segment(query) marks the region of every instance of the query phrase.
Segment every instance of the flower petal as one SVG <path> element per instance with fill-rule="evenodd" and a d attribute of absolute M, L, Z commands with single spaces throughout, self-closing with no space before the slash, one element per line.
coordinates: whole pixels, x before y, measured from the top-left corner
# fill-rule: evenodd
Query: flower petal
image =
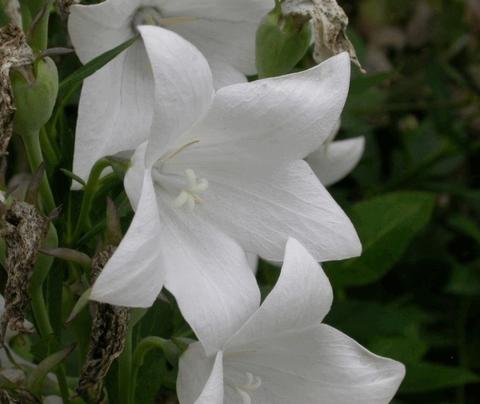
<path fill-rule="evenodd" d="M 149 65 L 144 46 L 140 40 L 127 50 L 94 74 L 85 80 L 81 93 L 76 133 L 73 171 L 82 178 L 86 180 L 92 166 L 99 158 L 127 150 L 133 150 L 149 137 L 153 112 L 153 76 Z"/>
<path fill-rule="evenodd" d="M 235 164 L 260 167 L 273 166 L 297 159 L 302 159 L 315 150 L 328 138 L 338 121 L 348 93 L 350 73 L 350 62 L 347 54 L 343 53 L 329 59 L 318 66 L 300 73 L 225 87 L 217 92 L 211 109 L 203 121 L 192 130 L 190 137 L 195 136 L 201 141 L 194 150 L 187 150 L 176 158 L 203 161 L 218 162 L 228 166 Z"/>
<path fill-rule="evenodd" d="M 322 185 L 306 163 L 299 160 L 288 165 L 280 167 L 274 172 L 253 172 L 246 167 L 243 172 L 235 169 L 204 170 L 201 175 L 208 179 L 210 184 L 208 191 L 204 195 L 203 207 L 211 221 L 218 224 L 224 231 L 238 241 L 246 251 L 256 253 L 266 260 L 281 261 L 286 243 L 289 237 L 293 237 L 300 241 L 318 262 L 347 258 L 359 255 L 361 251 L 361 245 L 353 225 L 345 214 Z"/>
<path fill-rule="evenodd" d="M 166 2 L 164 9 L 166 16 L 190 16 L 196 19 L 184 24 L 178 24 L 168 27 L 178 33 L 194 44 L 210 60 L 220 60 L 231 65 L 244 74 L 255 74 L 255 40 L 256 32 L 261 20 L 273 7 L 271 0 L 199 0 L 193 1 L 189 0 Z"/>
<path fill-rule="evenodd" d="M 206 113 L 212 102 L 214 92 L 210 68 L 205 58 L 195 47 L 175 33 L 159 27 L 149 26 L 140 26 L 139 30 L 142 36 L 152 68 L 155 82 L 154 91 L 155 91 L 154 104 L 155 115 L 146 158 L 147 165 L 155 162 L 166 150 L 171 141 L 181 134 L 186 131 Z"/>
<path fill-rule="evenodd" d="M 165 287 L 175 296 L 184 317 L 191 326 L 204 346 L 207 354 L 212 354 L 221 348 L 226 340 L 232 335 L 259 306 L 260 295 L 256 280 L 247 262 L 245 253 L 238 244 L 209 223 L 201 218 L 197 211 L 201 206 L 190 212 L 183 208 L 174 208 L 171 201 L 158 198 L 162 229 L 158 237 L 157 249 L 161 250 L 164 257 L 163 263 L 166 273 Z"/>
<path fill-rule="evenodd" d="M 351 139 L 336 141 L 322 146 L 316 151 L 309 155 L 306 160 L 324 185 L 328 186 L 342 179 L 346 176 L 353 170 L 360 160 L 363 154 L 365 146 L 365 137 L 358 137 Z"/>
<path fill-rule="evenodd" d="M 161 231 L 158 213 L 158 208 L 150 172 L 146 170 L 143 179 L 142 194 L 135 215 L 126 235 L 98 278 L 93 287 L 91 299 L 120 306 L 135 307 L 147 307 L 151 306 L 162 289 L 164 278 L 164 267 L 158 252 L 158 235 Z"/>
<path fill-rule="evenodd" d="M 224 389 L 223 374 L 223 356 L 221 352 L 212 357 L 207 357 L 200 343 L 193 343 L 182 356 L 179 363 L 179 370 L 177 380 L 177 393 L 181 404 L 223 404 Z"/>
<path fill-rule="evenodd" d="M 119 45 L 134 35 L 130 22 L 133 12 L 140 4 L 142 0 L 107 0 L 99 4 L 91 5 L 73 5 L 70 9 L 70 15 L 68 21 L 68 28 L 70 36 L 76 52 L 83 64 L 95 57 Z"/>
<path fill-rule="evenodd" d="M 214 88 L 218 90 L 220 88 L 235 84 L 247 82 L 247 79 L 245 75 L 230 65 L 222 62 L 216 61 L 209 61 L 210 66 L 212 71 Z"/>
<path fill-rule="evenodd" d="M 142 194 L 142 188 L 146 169 L 145 164 L 145 156 L 148 143 L 144 142 L 136 149 L 130 160 L 130 166 L 125 174 L 124 183 L 125 191 L 134 210 L 137 210 L 137 207 Z"/>
<path fill-rule="evenodd" d="M 320 266 L 301 244 L 297 240 L 290 238 L 286 245 L 284 262 L 281 273 L 276 285 L 259 308 L 227 344 L 225 350 L 232 349 L 236 346 L 246 345 L 252 341 L 261 340 L 270 340 L 280 333 L 300 330 L 320 323 L 329 311 L 331 306 L 333 295 L 332 289 L 328 279 Z"/>
<path fill-rule="evenodd" d="M 344 334 L 323 323 L 312 328 L 279 334 L 266 341 L 249 345 L 248 350 L 240 354 L 224 353 L 224 380 L 239 380 L 247 371 L 261 379 L 261 387 L 251 392 L 252 402 L 259 404 L 289 404 L 293 403 L 314 404 L 320 403 L 325 404 L 386 404 L 390 402 L 398 388 L 405 374 L 405 367 L 398 362 L 375 355 Z M 226 403 L 234 402 L 227 399 L 235 394 L 234 389 L 226 385 L 225 394 L 227 398 Z"/>

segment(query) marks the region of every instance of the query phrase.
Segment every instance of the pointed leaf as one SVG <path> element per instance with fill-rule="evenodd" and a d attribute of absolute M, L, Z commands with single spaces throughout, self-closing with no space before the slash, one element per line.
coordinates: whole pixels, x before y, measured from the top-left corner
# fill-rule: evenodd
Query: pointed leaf
<path fill-rule="evenodd" d="M 35 368 L 30 375 L 27 381 L 28 388 L 35 396 L 40 396 L 43 384 L 44 381 L 48 373 L 52 371 L 57 366 L 65 360 L 71 352 L 75 349 L 75 345 L 73 345 L 61 351 L 55 353 L 46 358 L 41 362 Z"/>
<path fill-rule="evenodd" d="M 351 211 L 349 215 L 357 230 L 363 245 L 363 254 L 358 258 L 340 262 L 326 264 L 326 270 L 332 283 L 336 286 L 342 287 L 353 286 L 362 286 L 376 281 L 386 274 L 401 257 L 418 232 L 429 222 L 434 208 L 435 198 L 432 194 L 417 192 L 399 192 L 378 197 L 358 203 Z"/>
<path fill-rule="evenodd" d="M 88 288 L 80 297 L 76 303 L 66 322 L 67 323 L 71 322 L 84 308 L 88 305 L 91 292 L 91 288 Z"/>
<path fill-rule="evenodd" d="M 109 62 L 133 44 L 139 37 L 135 36 L 114 48 L 100 55 L 81 67 L 62 81 L 58 89 L 63 93 L 69 89 L 71 89 L 78 85 L 85 79 L 90 76 Z"/>
<path fill-rule="evenodd" d="M 480 376 L 464 368 L 445 366 L 433 363 L 421 362 L 423 363 L 413 364 L 407 367 L 406 377 L 400 389 L 404 393 L 422 393 L 427 392 L 464 385 L 470 383 L 476 383 L 480 382 Z"/>

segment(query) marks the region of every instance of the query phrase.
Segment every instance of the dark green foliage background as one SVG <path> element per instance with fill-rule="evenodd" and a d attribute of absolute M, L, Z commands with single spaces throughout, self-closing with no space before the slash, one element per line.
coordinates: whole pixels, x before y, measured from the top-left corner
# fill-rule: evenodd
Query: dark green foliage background
<path fill-rule="evenodd" d="M 350 17 L 350 33 L 362 62 L 370 73 L 363 75 L 354 67 L 350 95 L 344 112 L 340 139 L 362 135 L 366 136 L 366 152 L 357 169 L 348 178 L 330 188 L 334 198 L 348 211 L 364 244 L 364 256 L 353 260 L 323 265 L 335 289 L 335 302 L 326 322 L 340 329 L 376 353 L 400 360 L 407 365 L 407 376 L 396 399 L 396 403 L 477 403 L 480 391 L 480 166 L 480 5 L 478 0 L 353 0 L 339 2 Z M 60 169 L 70 169 L 79 89 L 77 85 L 74 96 L 66 103 L 57 102 L 56 115 L 42 132 L 56 148 L 47 165 L 49 177 L 58 203 L 63 203 L 63 213 L 56 223 L 60 240 L 88 254 L 93 254 L 105 229 L 105 197 L 111 195 L 119 207 L 124 229 L 128 227 L 132 212 L 122 190 L 121 169 L 106 178 L 94 201 L 90 231 L 79 240 L 72 240 L 72 230 L 82 194 L 69 192 L 70 179 Z M 77 376 L 86 347 L 90 318 L 85 309 L 67 328 L 63 324 L 79 295 L 72 287 L 81 268 L 56 261 L 56 271 L 51 272 L 46 289 L 53 326 L 64 347 L 74 340 L 80 344 L 68 362 L 68 375 Z M 161 351 L 153 350 L 146 355 L 137 386 L 136 403 L 165 402 L 175 389 L 175 362 Z M 140 321 L 134 332 L 134 345 L 146 336 L 157 335 L 164 338 L 193 336 L 174 305 L 159 300 Z M 67 46 L 65 23 L 58 15 L 52 15 L 49 46 Z M 265 293 L 273 288 L 279 269 L 261 261 L 258 278 Z M 80 66 L 74 55 L 55 57 L 61 77 L 65 78 Z M 21 144 L 14 140 L 9 174 L 26 170 Z M 37 361 L 45 357 L 45 341 L 32 340 L 30 352 Z M 116 402 L 116 364 L 107 378 L 111 402 Z M 297 66 L 303 69 L 312 63 L 308 54 Z M 1 290 L 6 275 L 0 270 Z"/>
<path fill-rule="evenodd" d="M 362 62 L 367 63 L 367 53 L 378 43 L 388 43 L 392 31 L 403 33 L 402 44 L 393 39 L 380 50 L 393 67 L 383 73 L 354 76 L 349 100 L 344 117 L 342 134 L 347 138 L 361 133 L 367 136 L 367 150 L 362 162 L 350 178 L 333 187 L 332 193 L 351 213 L 365 247 L 364 257 L 349 262 L 326 265 L 328 273 L 336 289 L 336 301 L 327 321 L 365 344 L 375 352 L 403 361 L 407 367 L 407 376 L 396 401 L 407 403 L 476 403 L 479 397 L 480 349 L 479 299 L 480 289 L 480 27 L 479 1 L 413 1 L 365 0 L 340 2 L 351 19 L 352 33 Z M 432 15 L 421 20 L 421 7 Z M 351 208 L 351 201 L 358 202 Z"/>

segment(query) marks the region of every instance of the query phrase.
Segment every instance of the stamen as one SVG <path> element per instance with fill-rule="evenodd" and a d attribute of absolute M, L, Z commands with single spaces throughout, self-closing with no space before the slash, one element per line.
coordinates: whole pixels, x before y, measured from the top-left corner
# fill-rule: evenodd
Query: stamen
<path fill-rule="evenodd" d="M 252 402 L 250 395 L 246 392 L 237 387 L 235 389 L 240 396 L 241 396 L 243 403 L 244 404 L 251 404 Z"/>
<path fill-rule="evenodd" d="M 163 163 L 168 160 L 173 158 L 179 154 L 187 148 L 199 142 L 198 138 L 197 140 L 194 140 L 182 146 L 159 160 L 159 163 Z"/>
<path fill-rule="evenodd" d="M 196 17 L 183 16 L 164 18 L 161 11 L 155 7 L 140 7 L 136 12 L 132 20 L 132 25 L 134 30 L 141 25 L 149 25 L 166 27 L 190 22 L 196 20 Z"/>
<path fill-rule="evenodd" d="M 262 381 L 260 377 L 256 376 L 249 372 L 246 372 L 247 382 L 243 385 L 239 385 L 233 386 L 235 390 L 240 396 L 242 398 L 243 404 L 251 404 L 252 400 L 250 394 L 262 386 Z"/>
<path fill-rule="evenodd" d="M 173 205 L 177 208 L 179 208 L 185 205 L 191 212 L 197 204 L 201 204 L 203 201 L 199 195 L 204 192 L 208 189 L 208 181 L 204 178 L 198 180 L 195 172 L 191 169 L 185 170 L 185 174 L 187 181 L 187 189 L 182 189 L 180 193 L 174 201 Z"/>

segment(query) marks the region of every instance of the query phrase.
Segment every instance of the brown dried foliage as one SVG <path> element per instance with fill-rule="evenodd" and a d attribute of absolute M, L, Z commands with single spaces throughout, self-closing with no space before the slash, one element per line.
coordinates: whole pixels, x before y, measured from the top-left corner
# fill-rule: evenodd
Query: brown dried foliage
<path fill-rule="evenodd" d="M 103 393 L 103 380 L 108 372 L 114 360 L 119 357 L 124 348 L 128 329 L 129 312 L 127 308 L 115 306 L 107 304 L 92 302 L 91 306 L 94 313 L 89 348 L 86 361 L 82 370 L 77 391 L 79 395 L 95 403 L 102 403 L 105 399 Z M 94 282 L 115 250 L 114 246 L 107 246 L 96 254 L 92 260 L 92 283 Z"/>
<path fill-rule="evenodd" d="M 284 14 L 301 16 L 307 19 L 311 19 L 314 30 L 315 40 L 314 59 L 319 63 L 331 56 L 344 52 L 348 52 L 353 63 L 359 67 L 362 72 L 365 72 L 358 59 L 354 48 L 346 33 L 349 21 L 347 16 L 343 9 L 339 6 L 336 0 L 288 0 L 283 3 Z"/>
<path fill-rule="evenodd" d="M 8 328 L 15 331 L 28 332 L 24 325 L 25 321 L 25 312 L 29 302 L 29 290 L 30 282 L 37 256 L 48 231 L 49 220 L 38 211 L 36 207 L 26 202 L 15 201 L 6 209 L 3 221 L 3 227 L 1 232 L 6 244 L 6 252 L 5 267 L 8 277 L 4 292 L 5 304 L 5 311 L 1 320 L 0 342 L 4 340 L 5 333 Z"/>
<path fill-rule="evenodd" d="M 8 146 L 13 130 L 13 122 L 15 110 L 12 87 L 10 77 L 10 72 L 12 68 L 18 68 L 32 63 L 33 59 L 32 51 L 28 45 L 24 34 L 16 24 L 11 23 L 0 29 L 0 156 L 6 154 Z"/>

